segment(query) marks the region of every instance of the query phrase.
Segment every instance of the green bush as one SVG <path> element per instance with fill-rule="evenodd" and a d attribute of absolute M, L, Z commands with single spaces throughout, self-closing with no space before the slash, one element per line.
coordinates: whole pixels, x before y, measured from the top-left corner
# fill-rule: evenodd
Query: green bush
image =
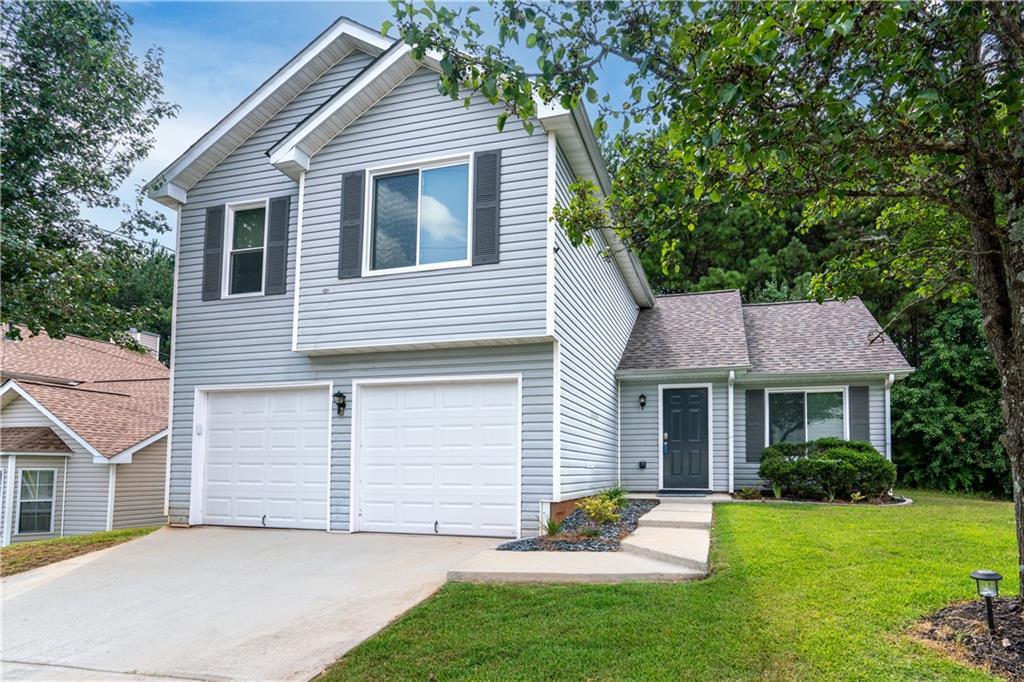
<path fill-rule="evenodd" d="M 619 511 L 620 507 L 616 501 L 603 494 L 599 494 L 594 496 L 582 499 L 577 504 L 587 517 L 596 523 L 602 524 L 618 521 L 620 517 Z"/>
<path fill-rule="evenodd" d="M 622 508 L 627 507 L 629 503 L 626 489 L 621 486 L 615 486 L 599 494 L 612 501 L 617 507 Z"/>
<path fill-rule="evenodd" d="M 735 492 L 736 499 L 747 500 L 756 500 L 762 498 L 762 494 L 759 489 L 751 487 L 744 487 Z"/>
<path fill-rule="evenodd" d="M 849 498 L 855 491 L 867 496 L 880 497 L 896 483 L 896 468 L 868 443 L 831 438 L 825 438 L 805 444 L 781 443 L 765 448 L 758 474 L 771 485 L 776 494 L 805 498 Z"/>

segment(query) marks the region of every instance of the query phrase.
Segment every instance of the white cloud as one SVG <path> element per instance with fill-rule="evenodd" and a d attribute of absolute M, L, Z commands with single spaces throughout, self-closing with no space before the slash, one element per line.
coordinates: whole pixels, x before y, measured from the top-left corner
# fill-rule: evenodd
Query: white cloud
<path fill-rule="evenodd" d="M 447 206 L 433 196 L 423 195 L 421 199 L 421 228 L 428 233 L 434 242 L 454 240 L 465 241 L 466 237 L 466 225 L 464 221 L 454 216 Z"/>

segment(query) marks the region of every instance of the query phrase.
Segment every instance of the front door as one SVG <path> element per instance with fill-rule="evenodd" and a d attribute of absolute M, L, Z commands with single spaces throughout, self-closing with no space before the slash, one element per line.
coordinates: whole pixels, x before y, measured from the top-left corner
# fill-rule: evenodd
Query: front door
<path fill-rule="evenodd" d="M 708 411 L 708 388 L 673 388 L 663 390 L 663 431 L 662 435 L 663 453 L 663 489 L 709 489 L 708 462 L 709 454 Z"/>

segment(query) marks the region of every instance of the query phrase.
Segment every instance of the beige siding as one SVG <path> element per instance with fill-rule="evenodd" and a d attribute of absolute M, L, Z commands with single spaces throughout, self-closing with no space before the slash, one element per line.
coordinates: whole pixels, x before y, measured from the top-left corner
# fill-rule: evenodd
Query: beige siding
<path fill-rule="evenodd" d="M 117 465 L 113 519 L 113 529 L 164 524 L 166 520 L 163 511 L 167 439 L 163 438 L 135 453 L 130 464 L 121 464 Z"/>
<path fill-rule="evenodd" d="M 16 396 L 0 411 L 0 422 L 5 427 L 20 427 L 49 426 L 58 431 L 51 420 L 40 412 L 22 397 Z"/>

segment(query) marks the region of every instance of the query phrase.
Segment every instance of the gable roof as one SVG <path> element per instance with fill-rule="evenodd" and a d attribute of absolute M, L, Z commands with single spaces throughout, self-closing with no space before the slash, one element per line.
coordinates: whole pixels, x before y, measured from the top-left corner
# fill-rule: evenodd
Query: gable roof
<path fill-rule="evenodd" d="M 913 370 L 894 343 L 880 331 L 879 325 L 857 297 L 846 301 L 802 301 L 772 304 L 742 304 L 738 290 L 717 292 L 659 296 L 653 309 L 640 311 L 619 365 L 619 372 L 625 375 L 664 372 L 694 372 L 729 369 L 756 375 L 780 375 L 892 373 L 905 374 Z"/>
<path fill-rule="evenodd" d="M 167 430 L 169 371 L 153 356 L 125 349 L 114 344 L 73 336 L 58 340 L 43 333 L 31 337 L 25 330 L 21 341 L 0 340 L 0 375 L 5 381 L 3 388 L 4 404 L 9 401 L 8 393 L 21 395 L 95 456 L 111 458 L 130 450 L 138 444 L 153 438 Z"/>
<path fill-rule="evenodd" d="M 45 426 L 31 426 L 27 427 L 0 427 L 0 447 L 5 452 L 71 453 L 71 450 L 52 428 Z"/>
<path fill-rule="evenodd" d="M 737 290 L 696 294 L 659 295 L 653 308 L 640 311 L 619 365 L 619 370 L 655 370 L 664 369 L 685 370 L 745 368 L 750 366 L 745 338 L 740 296 Z"/>

